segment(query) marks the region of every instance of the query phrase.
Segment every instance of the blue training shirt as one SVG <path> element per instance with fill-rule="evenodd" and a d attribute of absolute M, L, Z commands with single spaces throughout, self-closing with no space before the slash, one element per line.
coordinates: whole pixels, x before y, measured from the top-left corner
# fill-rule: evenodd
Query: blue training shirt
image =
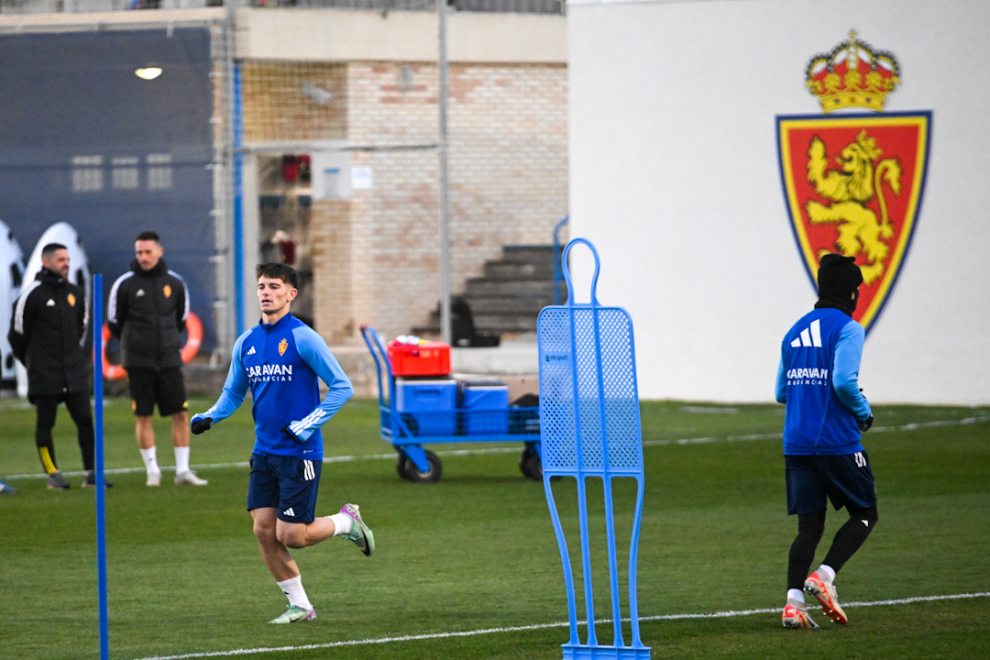
<path fill-rule="evenodd" d="M 842 311 L 830 307 L 814 310 L 800 319 L 786 335 L 782 343 L 776 386 L 776 401 L 786 404 L 784 432 L 784 455 L 841 455 L 863 451 L 857 420 L 866 420 L 872 413 L 868 402 L 859 390 L 858 377 L 865 335 L 863 327 Z"/>
<path fill-rule="evenodd" d="M 213 407 L 192 419 L 212 417 L 214 424 L 227 418 L 240 406 L 249 386 L 253 397 L 252 411 L 256 426 L 255 452 L 315 460 L 323 459 L 323 442 L 320 427 L 334 415 L 354 393 L 351 383 L 330 351 L 325 341 L 312 329 L 290 314 L 273 324 L 260 323 L 240 336 L 234 345 L 230 369 L 221 395 Z M 319 395 L 319 379 L 329 385 L 329 392 L 321 401 Z M 296 439 L 283 431 L 287 425 Z"/>

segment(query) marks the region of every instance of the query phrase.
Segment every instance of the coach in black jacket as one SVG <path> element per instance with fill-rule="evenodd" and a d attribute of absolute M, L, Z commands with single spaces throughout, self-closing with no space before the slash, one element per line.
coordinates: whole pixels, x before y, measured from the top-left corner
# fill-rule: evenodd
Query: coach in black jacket
<path fill-rule="evenodd" d="M 189 428 L 186 395 L 181 368 L 181 337 L 189 310 L 189 299 L 185 282 L 177 273 L 170 271 L 162 257 L 164 252 L 158 235 L 150 230 L 138 235 L 135 244 L 135 258 L 129 271 L 116 280 L 109 295 L 107 319 L 110 332 L 121 340 L 122 365 L 128 372 L 129 388 L 136 419 L 136 438 L 147 470 L 147 486 L 160 486 L 161 470 L 157 461 L 152 415 L 156 404 L 160 415 L 172 417 L 172 434 L 176 463 L 175 484 L 206 485 L 206 481 L 198 478 L 189 466 Z"/>
<path fill-rule="evenodd" d="M 70 266 L 68 249 L 63 245 L 51 242 L 42 249 L 42 269 L 21 294 L 16 302 L 8 336 L 15 357 L 24 364 L 28 372 L 28 395 L 37 412 L 35 439 L 43 467 L 48 475 L 48 489 L 66 489 L 70 486 L 58 470 L 51 431 L 56 421 L 58 403 L 64 402 L 75 424 L 86 475 L 83 485 L 95 485 L 94 464 L 94 431 L 88 388 L 85 336 L 88 313 L 84 292 L 66 279 Z"/>
<path fill-rule="evenodd" d="M 180 368 L 182 343 L 181 334 L 185 327 L 188 305 L 185 281 L 169 269 L 164 259 L 160 259 L 145 271 L 136 258 L 131 264 L 131 270 L 116 280 L 111 291 L 108 316 L 108 324 L 112 334 L 121 341 L 122 365 L 129 372 L 135 369 L 150 369 L 154 370 Z"/>

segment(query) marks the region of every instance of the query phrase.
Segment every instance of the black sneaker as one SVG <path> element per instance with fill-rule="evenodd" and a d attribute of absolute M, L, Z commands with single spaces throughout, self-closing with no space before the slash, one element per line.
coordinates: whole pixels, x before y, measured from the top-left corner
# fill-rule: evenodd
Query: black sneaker
<path fill-rule="evenodd" d="M 94 470 L 90 470 L 86 472 L 84 480 L 82 484 L 82 488 L 92 487 L 97 487 L 97 482 Z M 113 483 L 108 480 L 104 477 L 104 484 L 105 488 L 113 488 Z"/>
<path fill-rule="evenodd" d="M 58 470 L 48 475 L 47 484 L 47 489 L 69 489 L 70 485 L 64 478 Z"/>

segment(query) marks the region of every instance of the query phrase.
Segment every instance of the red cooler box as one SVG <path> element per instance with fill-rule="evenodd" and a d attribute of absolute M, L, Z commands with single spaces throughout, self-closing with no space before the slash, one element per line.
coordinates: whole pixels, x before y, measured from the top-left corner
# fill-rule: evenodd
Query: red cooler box
<path fill-rule="evenodd" d="M 388 344 L 387 349 L 388 356 L 392 369 L 393 376 L 399 377 L 420 376 L 446 376 L 450 374 L 450 346 L 446 343 L 434 341 L 426 341 L 415 344 L 409 344 L 393 341 Z"/>

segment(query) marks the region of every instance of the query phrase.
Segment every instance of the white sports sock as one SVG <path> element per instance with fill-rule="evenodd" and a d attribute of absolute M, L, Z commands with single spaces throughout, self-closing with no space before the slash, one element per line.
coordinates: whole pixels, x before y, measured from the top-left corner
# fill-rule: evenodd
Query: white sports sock
<path fill-rule="evenodd" d="M 822 563 L 816 571 L 823 580 L 827 585 L 831 586 L 835 578 L 835 572 L 833 568 Z"/>
<path fill-rule="evenodd" d="M 307 610 L 314 609 L 307 596 L 301 580 L 301 575 L 297 575 L 296 577 L 283 581 L 277 583 L 289 600 L 290 605 L 294 605 Z"/>
<path fill-rule="evenodd" d="M 795 600 L 803 604 L 805 603 L 804 594 L 802 590 L 794 589 L 789 589 L 787 592 L 787 600 Z"/>
<path fill-rule="evenodd" d="M 190 470 L 189 462 L 190 454 L 190 447 L 186 446 L 185 447 L 175 446 L 174 450 L 176 469 L 176 474 L 178 475 Z"/>
<path fill-rule="evenodd" d="M 160 473 L 161 471 L 156 459 L 156 447 L 154 446 L 148 449 L 139 449 L 148 473 L 156 472 Z"/>
<path fill-rule="evenodd" d="M 334 537 L 346 534 L 350 532 L 353 524 L 353 520 L 351 517 L 341 513 L 337 513 L 326 517 L 330 519 L 334 523 L 335 527 Z"/>

